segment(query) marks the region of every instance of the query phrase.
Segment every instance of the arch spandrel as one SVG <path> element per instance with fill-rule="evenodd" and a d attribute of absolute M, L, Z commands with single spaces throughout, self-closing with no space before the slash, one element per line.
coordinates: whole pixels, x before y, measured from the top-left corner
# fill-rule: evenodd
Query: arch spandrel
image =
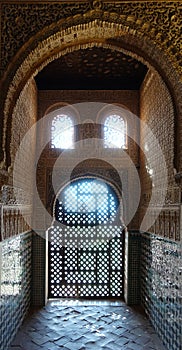
<path fill-rule="evenodd" d="M 36 37 L 38 42 L 55 33 L 62 27 L 66 28 L 75 25 L 86 23 L 91 20 L 98 19 L 115 23 L 119 23 L 144 33 L 159 44 L 164 46 L 164 50 L 168 50 L 168 55 L 171 55 L 172 59 L 178 61 L 180 52 L 180 37 L 181 15 L 181 2 L 176 0 L 174 1 L 141 1 L 137 2 L 132 0 L 126 1 L 124 0 L 115 2 L 111 1 L 88 1 L 80 0 L 75 2 L 71 0 L 69 1 L 55 1 L 47 0 L 43 3 L 37 0 L 31 1 L 20 1 L 14 4 L 6 0 L 2 1 L 1 5 L 2 21 L 2 60 L 1 64 L 2 68 L 6 67 L 23 45 L 26 49 L 26 42 L 30 47 L 30 39 Z M 7 51 L 7 42 L 9 43 Z"/>
<path fill-rule="evenodd" d="M 180 99 L 180 83 L 178 71 L 169 59 L 170 55 L 165 55 L 165 51 L 161 52 L 162 46 L 158 42 L 156 45 L 157 35 L 154 40 L 150 40 L 150 33 L 153 33 L 149 24 L 138 20 L 133 16 L 125 17 L 126 26 L 120 23 L 123 21 L 123 15 L 119 15 L 114 13 L 108 13 L 98 10 L 95 12 L 91 11 L 83 15 L 77 15 L 69 18 L 66 23 L 74 25 L 58 31 L 52 35 L 48 36 L 45 40 L 38 40 L 37 35 L 35 40 L 39 44 L 29 53 L 27 48 L 27 54 L 21 65 L 17 69 L 12 81 L 9 85 L 4 110 L 4 152 L 8 153 L 8 146 L 10 142 L 10 135 L 6 134 L 6 126 L 11 124 L 11 117 L 16 102 L 23 87 L 29 79 L 36 75 L 46 65 L 57 58 L 73 51 L 94 46 L 108 48 L 112 50 L 119 50 L 137 59 L 148 66 L 151 69 L 155 69 L 160 73 L 167 84 L 173 97 L 174 104 L 178 113 L 178 103 Z M 10 166 L 10 158 L 7 154 L 7 166 Z M 135 21 L 139 30 L 133 29 Z M 47 30 L 51 32 L 54 30 L 51 25 Z M 93 20 L 94 16 L 102 18 Z M 26 46 L 23 55 L 26 53 Z M 55 27 L 58 28 L 58 23 Z"/>

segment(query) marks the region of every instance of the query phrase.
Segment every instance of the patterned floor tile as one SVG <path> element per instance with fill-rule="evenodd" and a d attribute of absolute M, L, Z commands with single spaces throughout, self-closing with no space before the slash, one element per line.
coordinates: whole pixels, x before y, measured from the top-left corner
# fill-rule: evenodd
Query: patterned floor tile
<path fill-rule="evenodd" d="M 88 350 L 92 349 L 103 350 L 138 350 L 146 349 L 159 350 L 165 350 L 154 330 L 145 316 L 137 309 L 126 306 L 124 302 L 104 301 L 93 301 L 65 300 L 50 302 L 43 308 L 32 313 L 21 328 L 14 340 L 9 350 L 56 350 L 60 349 L 65 350 Z"/>

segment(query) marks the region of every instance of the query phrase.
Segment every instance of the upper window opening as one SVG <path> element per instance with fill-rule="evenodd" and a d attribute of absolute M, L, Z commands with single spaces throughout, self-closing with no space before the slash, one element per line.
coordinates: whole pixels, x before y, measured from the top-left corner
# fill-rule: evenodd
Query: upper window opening
<path fill-rule="evenodd" d="M 104 122 L 104 144 L 105 148 L 126 148 L 126 122 L 124 118 L 119 115 L 115 114 L 110 114 L 112 115 L 107 116 Z"/>
<path fill-rule="evenodd" d="M 68 115 L 64 114 L 60 114 L 55 116 L 52 121 L 51 130 L 51 148 L 71 149 L 75 148 L 74 147 L 74 128 L 73 119 Z"/>

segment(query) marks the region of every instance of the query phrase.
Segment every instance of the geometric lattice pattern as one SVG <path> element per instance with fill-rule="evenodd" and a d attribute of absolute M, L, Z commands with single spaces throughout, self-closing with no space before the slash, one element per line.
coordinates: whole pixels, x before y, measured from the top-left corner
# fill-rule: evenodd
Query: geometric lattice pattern
<path fill-rule="evenodd" d="M 66 226 L 81 227 L 85 226 L 86 227 L 104 224 L 109 223 L 107 222 L 113 223 L 116 219 L 118 212 L 119 202 L 117 197 L 115 193 L 112 188 L 103 181 L 91 178 L 93 179 L 84 179 L 78 180 L 73 182 L 62 191 L 58 198 L 56 208 L 56 219 L 61 223 L 65 224 Z"/>
<path fill-rule="evenodd" d="M 70 297 L 121 297 L 123 294 L 123 272 L 122 253 L 123 249 L 122 240 L 122 225 L 116 222 L 118 204 L 118 200 L 112 189 L 103 182 L 88 179 L 83 181 L 82 179 L 68 186 L 59 197 L 57 204 L 56 212 L 60 225 L 56 222 L 49 230 L 49 298 Z"/>
<path fill-rule="evenodd" d="M 51 148 L 71 149 L 73 148 L 74 138 L 74 130 L 72 118 L 67 115 L 63 114 L 59 115 L 57 115 L 53 118 L 51 128 Z"/>
<path fill-rule="evenodd" d="M 126 123 L 124 119 L 120 115 L 114 114 L 112 114 L 107 117 L 106 118 L 104 122 L 104 144 L 105 148 L 126 148 Z"/>

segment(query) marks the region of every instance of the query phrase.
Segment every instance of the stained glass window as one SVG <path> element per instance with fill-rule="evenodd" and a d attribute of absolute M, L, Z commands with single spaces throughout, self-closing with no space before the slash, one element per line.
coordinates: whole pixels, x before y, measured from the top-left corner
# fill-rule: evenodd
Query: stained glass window
<path fill-rule="evenodd" d="M 74 142 L 74 130 L 73 121 L 71 117 L 65 114 L 61 114 L 55 116 L 52 121 L 51 130 L 51 148 L 71 149 L 73 148 Z"/>
<path fill-rule="evenodd" d="M 126 148 L 126 122 L 124 118 L 123 119 L 120 115 L 114 114 L 110 114 L 112 115 L 107 116 L 104 122 L 104 147 L 107 148 Z"/>

